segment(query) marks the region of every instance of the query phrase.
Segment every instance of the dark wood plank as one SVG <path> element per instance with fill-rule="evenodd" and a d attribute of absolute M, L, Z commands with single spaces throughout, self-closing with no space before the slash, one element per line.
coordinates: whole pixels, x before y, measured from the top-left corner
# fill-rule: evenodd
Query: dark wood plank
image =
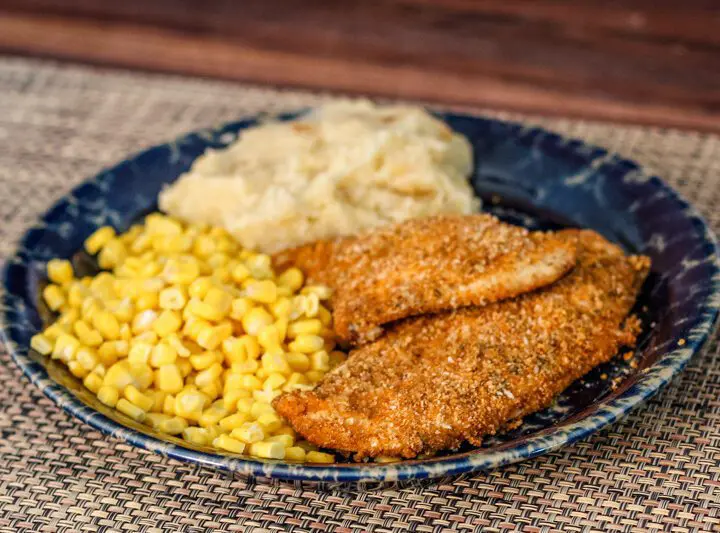
<path fill-rule="evenodd" d="M 275 0 L 237 2 L 228 0 L 125 0 L 119 3 L 96 0 L 0 0 L 0 50 L 52 56 L 106 64 L 280 84 L 397 96 L 477 106 L 496 106 L 534 112 L 720 130 L 720 3 L 706 0 L 687 0 L 683 3 L 645 0 L 573 2 L 569 0 L 444 0 L 309 1 Z"/>

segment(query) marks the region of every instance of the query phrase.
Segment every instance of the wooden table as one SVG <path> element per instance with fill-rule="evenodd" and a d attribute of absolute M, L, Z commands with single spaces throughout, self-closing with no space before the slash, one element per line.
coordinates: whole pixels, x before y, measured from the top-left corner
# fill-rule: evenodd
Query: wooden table
<path fill-rule="evenodd" d="M 498 107 L 529 112 L 720 131 L 720 2 L 713 0 L 629 0 L 625 1 L 519 0 L 260 0 L 125 0 L 116 3 L 99 0 L 0 0 L 0 52 L 40 55 L 92 63 L 284 85 L 391 96 L 475 106 Z"/>

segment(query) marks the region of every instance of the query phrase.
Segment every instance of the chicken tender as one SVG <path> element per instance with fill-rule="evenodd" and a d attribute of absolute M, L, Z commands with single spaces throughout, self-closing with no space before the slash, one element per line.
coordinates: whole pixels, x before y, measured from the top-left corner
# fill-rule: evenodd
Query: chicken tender
<path fill-rule="evenodd" d="M 650 266 L 647 256 L 625 256 L 621 250 L 594 232 L 571 230 L 558 233 L 559 238 L 578 247 L 578 265 L 570 274 L 544 289 L 480 308 L 469 308 L 441 314 L 408 319 L 393 325 L 383 337 L 352 352 L 346 362 L 329 373 L 315 390 L 285 394 L 275 399 L 274 406 L 303 437 L 320 446 L 355 454 L 355 458 L 386 456 L 411 458 L 423 453 L 456 448 L 466 441 L 479 446 L 485 436 L 495 434 L 509 423 L 550 405 L 556 395 L 596 366 L 611 359 L 621 346 L 633 346 L 640 329 L 639 319 L 629 314 Z"/>
<path fill-rule="evenodd" d="M 383 333 L 383 325 L 408 317 L 470 306 L 478 306 L 512 297 L 552 283 L 568 272 L 577 263 L 574 241 L 503 223 L 493 216 L 479 214 L 466 216 L 445 216 L 411 220 L 367 233 L 358 237 L 319 242 L 282 252 L 273 258 L 277 267 L 298 266 L 311 281 L 329 285 L 335 292 L 332 302 L 335 329 L 340 338 L 353 344 L 361 344 L 378 338 Z"/>

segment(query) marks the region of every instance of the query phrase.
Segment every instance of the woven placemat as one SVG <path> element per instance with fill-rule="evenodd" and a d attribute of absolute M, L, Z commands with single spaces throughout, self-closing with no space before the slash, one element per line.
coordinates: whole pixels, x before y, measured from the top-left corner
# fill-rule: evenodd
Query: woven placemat
<path fill-rule="evenodd" d="M 533 531 L 720 531 L 720 360 L 716 339 L 668 389 L 613 427 L 565 449 L 493 472 L 424 487 L 368 491 L 324 491 L 302 486 L 256 483 L 160 457 L 100 434 L 59 410 L 24 378 L 4 350 L 0 354 L 0 532 L 40 531 L 339 531 Z M 253 112 L 312 105 L 329 96 L 210 81 L 105 70 L 12 58 L 0 58 L 0 257 L 6 257 L 25 228 L 58 197 L 80 181 L 131 152 L 193 129 L 209 126 Z M 569 120 L 525 119 L 615 150 L 644 164 L 672 184 L 699 208 L 717 231 L 720 226 L 720 136 Z"/>

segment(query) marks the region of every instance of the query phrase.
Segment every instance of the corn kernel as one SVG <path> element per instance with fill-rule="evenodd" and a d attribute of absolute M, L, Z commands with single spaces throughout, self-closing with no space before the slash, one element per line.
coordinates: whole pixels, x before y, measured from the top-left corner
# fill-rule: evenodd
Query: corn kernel
<path fill-rule="evenodd" d="M 193 368 L 198 371 L 207 369 L 211 366 L 216 363 L 216 357 L 215 352 L 210 351 L 197 355 L 193 355 L 188 358 Z"/>
<path fill-rule="evenodd" d="M 119 392 L 116 388 L 108 386 L 102 386 L 97 392 L 97 396 L 100 402 L 110 407 L 115 407 L 115 406 L 119 399 Z"/>
<path fill-rule="evenodd" d="M 263 254 L 257 254 L 246 259 L 245 264 L 250 270 L 253 277 L 257 280 L 269 279 L 274 277 L 274 274 L 272 270 L 272 262 L 270 256 Z"/>
<path fill-rule="evenodd" d="M 107 340 L 117 340 L 120 336 L 120 326 L 118 321 L 114 315 L 105 310 L 99 310 L 92 318 L 93 327 Z"/>
<path fill-rule="evenodd" d="M 45 330 L 44 334 L 48 339 L 54 343 L 60 335 L 64 334 L 69 332 L 67 328 L 56 323 L 49 327 Z"/>
<path fill-rule="evenodd" d="M 294 339 L 301 335 L 319 335 L 323 328 L 322 322 L 318 319 L 306 319 L 293 322 L 289 324 L 287 332 L 288 337 Z"/>
<path fill-rule="evenodd" d="M 174 395 L 170 394 L 167 394 L 163 402 L 162 413 L 169 415 L 175 415 L 175 403 L 176 399 Z"/>
<path fill-rule="evenodd" d="M 210 441 L 209 433 L 206 429 L 192 426 L 185 429 L 182 433 L 183 439 L 193 444 L 200 446 L 206 446 Z"/>
<path fill-rule="evenodd" d="M 159 368 L 163 366 L 175 363 L 177 357 L 177 353 L 175 349 L 167 343 L 162 342 L 154 346 L 150 359 L 150 364 L 152 367 Z"/>
<path fill-rule="evenodd" d="M 258 342 L 261 346 L 261 347 L 267 351 L 277 350 L 281 350 L 280 342 L 281 342 L 278 330 L 275 326 L 275 324 L 270 324 L 261 329 L 257 336 Z"/>
<path fill-rule="evenodd" d="M 115 317 L 119 322 L 128 323 L 135 317 L 135 307 L 130 298 L 125 298 L 108 305 L 108 309 Z"/>
<path fill-rule="evenodd" d="M 73 360 L 66 363 L 68 368 L 73 375 L 78 378 L 83 378 L 89 374 L 89 371 L 83 367 L 80 363 L 75 360 Z"/>
<path fill-rule="evenodd" d="M 174 284 L 189 285 L 200 276 L 200 266 L 196 258 L 187 256 L 181 258 L 168 260 L 163 270 L 161 276 L 169 283 Z"/>
<path fill-rule="evenodd" d="M 257 418 L 257 422 L 264 428 L 266 432 L 270 433 L 278 429 L 282 426 L 282 419 L 275 413 L 268 412 L 262 414 Z"/>
<path fill-rule="evenodd" d="M 325 372 L 315 370 L 311 370 L 305 373 L 307 379 L 311 381 L 311 383 L 315 384 L 319 382 L 324 378 Z"/>
<path fill-rule="evenodd" d="M 277 285 L 271 280 L 263 280 L 259 281 L 253 281 L 247 284 L 245 288 L 245 292 L 248 298 L 259 303 L 270 304 L 274 302 L 277 298 Z"/>
<path fill-rule="evenodd" d="M 186 378 L 192 371 L 192 367 L 190 363 L 187 359 L 181 359 L 175 362 L 183 378 Z"/>
<path fill-rule="evenodd" d="M 182 234 L 183 228 L 181 223 L 171 218 L 160 213 L 153 213 L 146 216 L 145 221 L 146 230 L 151 234 L 168 235 L 177 235 Z"/>
<path fill-rule="evenodd" d="M 294 443 L 294 438 L 287 434 L 281 434 L 270 437 L 266 439 L 269 442 L 278 442 L 282 444 L 285 448 L 292 447 Z"/>
<path fill-rule="evenodd" d="M 224 417 L 217 423 L 221 430 L 225 432 L 230 432 L 235 429 L 242 427 L 242 425 L 248 421 L 248 417 L 247 414 L 241 413 L 236 413 L 231 415 Z"/>
<path fill-rule="evenodd" d="M 154 403 L 153 398 L 150 397 L 140 392 L 136 387 L 132 385 L 128 385 L 123 391 L 124 397 L 134 405 L 146 412 L 150 410 Z"/>
<path fill-rule="evenodd" d="M 154 373 L 151 367 L 147 365 L 129 365 L 129 370 L 133 378 L 133 384 L 141 390 L 145 390 L 153 383 L 154 377 Z"/>
<path fill-rule="evenodd" d="M 103 378 L 94 373 L 90 373 L 84 378 L 83 382 L 84 386 L 92 392 L 96 394 L 100 389 L 103 385 Z"/>
<path fill-rule="evenodd" d="M 199 425 L 203 427 L 209 427 L 218 424 L 223 419 L 229 415 L 228 411 L 224 406 L 222 400 L 215 402 L 203 412 L 198 422 Z"/>
<path fill-rule="evenodd" d="M 297 446 L 294 446 L 286 448 L 285 453 L 285 458 L 283 459 L 290 461 L 301 462 L 305 460 L 306 453 L 304 449 Z"/>
<path fill-rule="evenodd" d="M 158 426 L 158 430 L 162 432 L 167 434 L 174 435 L 182 433 L 188 426 L 188 422 L 184 418 L 176 416 L 168 420 L 161 421 Z"/>
<path fill-rule="evenodd" d="M 149 363 L 153 349 L 153 345 L 142 342 L 135 342 L 133 345 L 128 354 L 128 360 L 131 365 L 145 365 Z"/>
<path fill-rule="evenodd" d="M 317 296 L 319 300 L 328 300 L 332 295 L 332 291 L 329 287 L 321 285 L 311 285 L 303 288 L 300 292 L 303 295 L 309 295 L 313 294 Z"/>
<path fill-rule="evenodd" d="M 288 347 L 291 351 L 305 353 L 312 353 L 321 350 L 324 346 L 324 340 L 321 336 L 302 334 L 296 337 L 294 341 L 289 344 Z"/>
<path fill-rule="evenodd" d="M 327 352 L 323 350 L 321 350 L 311 354 L 310 359 L 311 369 L 317 371 L 327 372 L 330 368 L 329 360 L 329 356 Z"/>
<path fill-rule="evenodd" d="M 176 311 L 168 310 L 161 311 L 161 313 L 153 323 L 152 328 L 158 336 L 162 338 L 178 331 L 182 325 L 182 320 L 180 316 Z"/>
<path fill-rule="evenodd" d="M 112 366 L 118 359 L 118 355 L 116 349 L 115 342 L 109 341 L 99 346 L 96 353 L 98 358 L 101 363 L 108 367 Z"/>
<path fill-rule="evenodd" d="M 198 373 L 196 377 L 195 382 L 198 387 L 204 387 L 209 385 L 215 381 L 222 373 L 223 369 L 222 365 L 216 362 L 208 368 Z"/>
<path fill-rule="evenodd" d="M 244 422 L 238 427 L 232 429 L 230 435 L 234 438 L 248 444 L 261 441 L 265 438 L 265 433 L 262 427 L 258 423 Z"/>
<path fill-rule="evenodd" d="M 163 309 L 176 310 L 180 310 L 184 308 L 187 302 L 187 299 L 184 288 L 180 286 L 174 286 L 172 287 L 166 288 L 161 291 L 158 299 L 159 307 Z"/>
<path fill-rule="evenodd" d="M 303 353 L 297 352 L 290 352 L 286 354 L 286 359 L 288 364 L 293 371 L 298 372 L 305 372 L 310 370 L 310 360 L 308 355 Z"/>
<path fill-rule="evenodd" d="M 103 226 L 90 235 L 84 242 L 84 247 L 89 254 L 94 255 L 98 253 L 109 241 L 115 237 L 116 233 L 113 227 L 107 226 Z"/>
<path fill-rule="evenodd" d="M 275 390 L 280 389 L 286 381 L 286 377 L 281 374 L 277 373 L 272 373 L 265 380 L 263 384 L 263 389 L 270 390 Z"/>
<path fill-rule="evenodd" d="M 133 318 L 131 327 L 133 334 L 138 335 L 152 330 L 158 318 L 158 314 L 155 310 L 149 309 L 139 313 Z"/>
<path fill-rule="evenodd" d="M 281 351 L 274 351 L 270 352 L 266 352 L 262 357 L 262 367 L 269 373 L 277 373 L 289 375 L 292 370 L 285 353 Z"/>
<path fill-rule="evenodd" d="M 271 459 L 284 459 L 286 451 L 286 449 L 281 443 L 275 442 L 257 442 L 250 445 L 249 450 L 249 454 L 257 457 Z"/>
<path fill-rule="evenodd" d="M 312 451 L 318 451 L 318 447 L 308 441 L 301 440 L 296 443 L 296 446 L 301 448 L 307 452 L 305 453 Z"/>
<path fill-rule="evenodd" d="M 175 397 L 175 413 L 180 416 L 188 420 L 198 421 L 201 416 L 206 403 L 207 403 L 207 398 L 199 391 L 191 389 L 184 389 Z"/>
<path fill-rule="evenodd" d="M 42 355 L 48 355 L 52 352 L 53 348 L 53 343 L 46 335 L 42 334 L 36 334 L 31 338 L 30 347 L 34 350 Z"/>
<path fill-rule="evenodd" d="M 248 400 L 252 401 L 249 396 L 248 397 L 249 392 L 243 389 L 237 389 L 229 390 L 225 389 L 222 400 L 224 406 L 229 413 L 236 411 L 238 403 L 242 400 Z"/>
<path fill-rule="evenodd" d="M 221 435 L 212 441 L 213 446 L 230 452 L 239 454 L 243 452 L 245 448 L 245 444 L 237 440 L 232 438 L 227 435 Z"/>
<path fill-rule="evenodd" d="M 306 317 L 311 318 L 315 317 L 318 313 L 320 308 L 319 298 L 318 298 L 317 294 L 311 293 L 312 294 L 305 295 L 302 301 L 302 310 Z"/>
<path fill-rule="evenodd" d="M 292 292 L 296 292 L 298 290 L 302 287 L 304 281 L 304 277 L 302 271 L 295 267 L 291 267 L 278 276 L 278 283 L 282 286 L 289 288 Z"/>
<path fill-rule="evenodd" d="M 115 406 L 118 411 L 124 414 L 136 421 L 141 422 L 145 419 L 146 413 L 139 407 L 133 404 L 124 398 L 120 398 Z"/>
<path fill-rule="evenodd" d="M 222 341 L 221 336 L 216 328 L 212 327 L 205 327 L 198 333 L 196 341 L 202 347 L 208 350 L 213 350 L 219 346 Z"/>
<path fill-rule="evenodd" d="M 271 313 L 277 318 L 282 318 L 287 319 L 291 313 L 292 307 L 292 303 L 290 299 L 286 297 L 278 297 L 278 299 L 269 306 Z"/>
<path fill-rule="evenodd" d="M 49 284 L 44 288 L 43 293 L 43 298 L 45 302 L 49 309 L 53 311 L 58 311 L 66 302 L 66 300 L 62 290 L 58 285 Z"/>
<path fill-rule="evenodd" d="M 175 394 L 180 392 L 183 388 L 184 382 L 180 370 L 176 364 L 168 364 L 160 367 L 155 373 L 155 379 L 156 385 L 160 390 L 169 394 Z"/>
<path fill-rule="evenodd" d="M 145 393 L 153 399 L 153 404 L 150 410 L 153 412 L 157 412 L 159 413 L 163 411 L 165 399 L 167 395 L 164 391 L 158 390 L 149 390 Z"/>
<path fill-rule="evenodd" d="M 144 423 L 151 426 L 155 431 L 160 431 L 160 427 L 161 423 L 169 420 L 173 418 L 173 416 L 162 413 L 147 413 L 145 418 Z"/>
<path fill-rule="evenodd" d="M 231 306 L 230 318 L 236 320 L 240 320 L 255 306 L 250 299 L 243 297 L 233 299 Z"/>
<path fill-rule="evenodd" d="M 255 307 L 246 313 L 241 320 L 242 325 L 245 332 L 251 335 L 257 335 L 264 327 L 273 323 L 274 319 L 263 307 Z"/>
<path fill-rule="evenodd" d="M 307 462 L 320 463 L 334 463 L 335 459 L 334 455 L 317 451 L 308 451 L 305 458 Z"/>
<path fill-rule="evenodd" d="M 134 382 L 134 378 L 130 371 L 130 366 L 127 360 L 122 360 L 112 365 L 107 371 L 103 381 L 103 386 L 111 386 L 120 390 L 122 390 L 126 387 Z"/>
<path fill-rule="evenodd" d="M 332 323 L 332 315 L 330 311 L 325 307 L 320 305 L 317 312 L 317 318 L 320 320 L 324 327 L 330 327 Z"/>
<path fill-rule="evenodd" d="M 71 335 L 67 334 L 61 334 L 57 339 L 54 346 L 52 354 L 52 359 L 59 359 L 65 362 L 69 362 L 74 358 L 76 353 L 80 346 L 78 339 Z"/>
<path fill-rule="evenodd" d="M 103 339 L 99 332 L 93 329 L 83 320 L 79 320 L 73 324 L 73 330 L 78 339 L 84 344 L 88 346 L 99 346 L 103 343 Z"/>
<path fill-rule="evenodd" d="M 98 359 L 95 353 L 92 349 L 85 347 L 80 347 L 76 352 L 75 359 L 79 365 L 81 365 L 84 369 L 88 371 L 92 371 L 98 364 Z"/>
<path fill-rule="evenodd" d="M 51 259 L 47 265 L 47 272 L 49 280 L 52 282 L 59 285 L 66 285 L 73 281 L 74 277 L 74 273 L 72 265 L 68 260 L 60 259 Z"/>
<path fill-rule="evenodd" d="M 259 369 L 259 365 L 258 361 L 254 360 L 248 360 L 238 363 L 233 363 L 231 369 L 233 373 L 246 374 L 255 373 Z"/>
<path fill-rule="evenodd" d="M 283 389 L 285 391 L 290 391 L 300 389 L 305 386 L 310 384 L 307 379 L 303 374 L 298 372 L 293 372 L 284 384 Z"/>
<path fill-rule="evenodd" d="M 118 238 L 112 238 L 107 241 L 100 251 L 98 257 L 98 265 L 105 270 L 109 270 L 122 264 L 127 256 L 127 251 L 124 244 Z"/>

